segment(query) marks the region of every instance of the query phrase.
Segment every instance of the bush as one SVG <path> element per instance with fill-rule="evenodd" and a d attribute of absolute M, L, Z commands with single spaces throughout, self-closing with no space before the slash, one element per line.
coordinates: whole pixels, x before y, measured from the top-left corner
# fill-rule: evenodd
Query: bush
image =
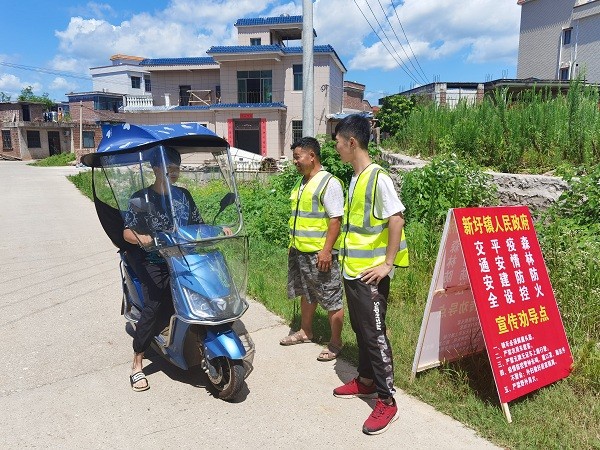
<path fill-rule="evenodd" d="M 428 164 L 422 168 L 412 170 L 402 175 L 400 196 L 406 207 L 405 217 L 408 222 L 422 222 L 425 226 L 435 228 L 443 226 L 449 208 L 484 206 L 494 205 L 498 203 L 496 186 L 490 184 L 491 176 L 485 173 L 477 166 L 471 163 L 457 160 L 455 155 L 436 157 Z"/>

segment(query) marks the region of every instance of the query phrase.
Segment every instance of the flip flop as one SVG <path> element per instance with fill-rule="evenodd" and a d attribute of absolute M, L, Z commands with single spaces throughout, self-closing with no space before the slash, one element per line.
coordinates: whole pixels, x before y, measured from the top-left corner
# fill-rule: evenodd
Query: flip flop
<path fill-rule="evenodd" d="M 310 343 L 313 341 L 312 340 L 302 334 L 300 330 L 296 332 L 287 336 L 280 340 L 280 345 L 287 346 L 305 343 Z"/>
<path fill-rule="evenodd" d="M 318 361 L 326 362 L 331 361 L 337 358 L 341 352 L 343 347 L 339 347 L 330 343 L 329 343 L 327 347 L 323 349 L 317 358 Z"/>
<path fill-rule="evenodd" d="M 144 372 L 140 371 L 130 375 L 130 381 L 132 389 L 137 392 L 141 392 L 149 389 L 149 384 L 146 378 Z M 145 379 L 146 383 L 145 386 L 134 386 L 134 384 L 140 381 Z"/>

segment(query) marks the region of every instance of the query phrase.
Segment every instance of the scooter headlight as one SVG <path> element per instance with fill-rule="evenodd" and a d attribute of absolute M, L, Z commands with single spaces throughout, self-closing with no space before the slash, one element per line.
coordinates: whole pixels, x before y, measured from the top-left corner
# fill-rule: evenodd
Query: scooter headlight
<path fill-rule="evenodd" d="M 187 288 L 183 287 L 183 292 L 189 305 L 191 310 L 195 315 L 204 320 L 225 320 L 229 318 L 236 317 L 239 313 L 237 305 L 242 302 L 232 300 L 229 296 L 209 299 L 194 291 Z"/>

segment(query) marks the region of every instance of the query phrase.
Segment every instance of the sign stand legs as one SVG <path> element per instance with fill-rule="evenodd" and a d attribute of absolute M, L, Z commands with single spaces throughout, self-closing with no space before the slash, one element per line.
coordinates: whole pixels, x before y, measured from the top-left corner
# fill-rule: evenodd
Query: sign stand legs
<path fill-rule="evenodd" d="M 512 418 L 509 409 L 508 403 L 501 403 L 502 410 L 505 416 L 508 423 L 512 423 Z"/>

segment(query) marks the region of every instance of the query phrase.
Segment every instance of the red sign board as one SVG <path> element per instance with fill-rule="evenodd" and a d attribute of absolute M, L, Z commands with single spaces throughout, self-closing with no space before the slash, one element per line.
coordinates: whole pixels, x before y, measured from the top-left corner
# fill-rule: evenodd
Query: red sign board
<path fill-rule="evenodd" d="M 240 113 L 240 119 L 252 119 L 253 117 L 253 113 Z"/>
<path fill-rule="evenodd" d="M 501 402 L 506 403 L 567 376 L 570 372 L 573 360 L 540 247 L 528 208 L 523 206 L 507 207 L 471 208 L 454 209 L 453 213 L 484 340 L 488 353 Z"/>

